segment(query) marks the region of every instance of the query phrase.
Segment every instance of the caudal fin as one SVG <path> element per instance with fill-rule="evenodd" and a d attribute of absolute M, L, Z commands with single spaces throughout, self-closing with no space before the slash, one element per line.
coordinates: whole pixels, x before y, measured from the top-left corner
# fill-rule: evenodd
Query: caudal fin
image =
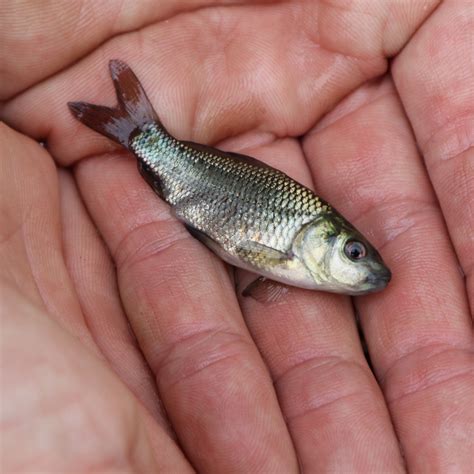
<path fill-rule="evenodd" d="M 148 123 L 156 123 L 162 127 L 158 117 L 138 79 L 128 65 L 119 60 L 110 60 L 109 69 L 115 88 L 118 101 L 118 105 L 114 108 L 82 102 L 69 102 L 68 106 L 74 117 L 88 127 L 128 148 L 131 135 Z"/>

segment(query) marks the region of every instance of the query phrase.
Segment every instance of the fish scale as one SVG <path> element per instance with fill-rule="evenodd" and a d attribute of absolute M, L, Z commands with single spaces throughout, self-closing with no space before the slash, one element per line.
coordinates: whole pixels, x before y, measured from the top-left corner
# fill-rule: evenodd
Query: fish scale
<path fill-rule="evenodd" d="M 303 225 L 313 220 L 322 212 L 330 212 L 329 206 L 313 193 L 281 172 L 271 168 L 263 168 L 248 162 L 238 160 L 238 155 L 222 156 L 193 149 L 191 144 L 185 145 L 169 136 L 162 136 L 167 133 L 154 124 L 150 124 L 132 139 L 130 146 L 134 153 L 156 172 L 159 177 L 165 198 L 176 210 L 176 214 L 196 229 L 205 233 L 230 253 L 236 255 L 236 248 L 239 242 L 234 237 L 240 235 L 242 239 L 255 241 L 283 252 L 288 252 L 295 235 Z"/>

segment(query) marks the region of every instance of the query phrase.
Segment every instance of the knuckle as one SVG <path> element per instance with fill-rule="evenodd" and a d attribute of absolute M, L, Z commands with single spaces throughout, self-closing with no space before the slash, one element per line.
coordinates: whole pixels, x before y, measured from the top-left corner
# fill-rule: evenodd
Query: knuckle
<path fill-rule="evenodd" d="M 204 378 L 210 377 L 209 372 L 213 372 L 212 378 L 216 373 L 225 374 L 250 364 L 249 356 L 254 350 L 253 345 L 249 339 L 242 334 L 218 327 L 214 328 L 201 330 L 176 341 L 160 351 L 152 367 L 158 382 L 162 381 L 168 388 L 199 375 Z"/>
<path fill-rule="evenodd" d="M 444 386 L 452 382 L 462 385 L 466 384 L 473 386 L 474 376 L 474 354 L 471 350 L 458 348 L 445 344 L 431 343 L 415 349 L 399 358 L 386 370 L 382 378 L 382 384 L 388 400 L 390 404 L 398 403 L 413 395 L 419 394 L 428 390 L 442 390 Z"/>
<path fill-rule="evenodd" d="M 353 404 L 358 400 L 372 400 L 374 394 L 375 382 L 369 368 L 355 361 L 339 357 L 325 357 L 315 356 L 301 362 L 291 368 L 279 377 L 275 382 L 285 416 L 287 420 L 291 421 L 314 412 L 323 410 L 329 407 L 336 412 L 347 404 Z M 367 407 L 371 407 L 371 402 L 367 402 Z"/>
<path fill-rule="evenodd" d="M 124 236 L 115 249 L 113 253 L 114 260 L 119 268 L 123 269 L 152 258 L 156 258 L 168 251 L 187 243 L 191 237 L 184 227 L 176 220 L 169 218 L 165 218 L 161 220 L 149 222 L 141 223 L 132 229 Z"/>

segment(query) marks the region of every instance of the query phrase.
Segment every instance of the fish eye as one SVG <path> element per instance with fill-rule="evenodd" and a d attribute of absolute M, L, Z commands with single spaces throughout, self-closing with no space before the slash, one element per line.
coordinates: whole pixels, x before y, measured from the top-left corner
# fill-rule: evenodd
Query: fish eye
<path fill-rule="evenodd" d="M 359 260 L 363 258 L 367 255 L 367 250 L 364 244 L 358 241 L 354 240 L 349 240 L 344 247 L 344 252 L 348 258 L 354 261 Z"/>

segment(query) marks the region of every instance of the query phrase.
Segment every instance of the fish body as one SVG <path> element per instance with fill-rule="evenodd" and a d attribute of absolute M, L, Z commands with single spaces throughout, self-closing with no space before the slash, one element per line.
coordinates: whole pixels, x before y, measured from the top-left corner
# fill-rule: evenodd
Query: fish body
<path fill-rule="evenodd" d="M 69 107 L 76 118 L 91 128 L 122 144 L 136 156 L 140 173 L 161 198 L 170 204 L 177 218 L 183 222 L 191 233 L 227 262 L 277 281 L 299 287 L 351 294 L 362 294 L 384 288 L 390 279 L 390 272 L 373 246 L 348 222 L 326 202 L 310 190 L 282 172 L 248 156 L 219 150 L 208 146 L 176 139 L 163 126 L 135 75 L 125 63 L 115 60 L 110 62 L 110 71 L 117 93 L 118 107 L 112 108 L 79 102 L 69 103 Z"/>

